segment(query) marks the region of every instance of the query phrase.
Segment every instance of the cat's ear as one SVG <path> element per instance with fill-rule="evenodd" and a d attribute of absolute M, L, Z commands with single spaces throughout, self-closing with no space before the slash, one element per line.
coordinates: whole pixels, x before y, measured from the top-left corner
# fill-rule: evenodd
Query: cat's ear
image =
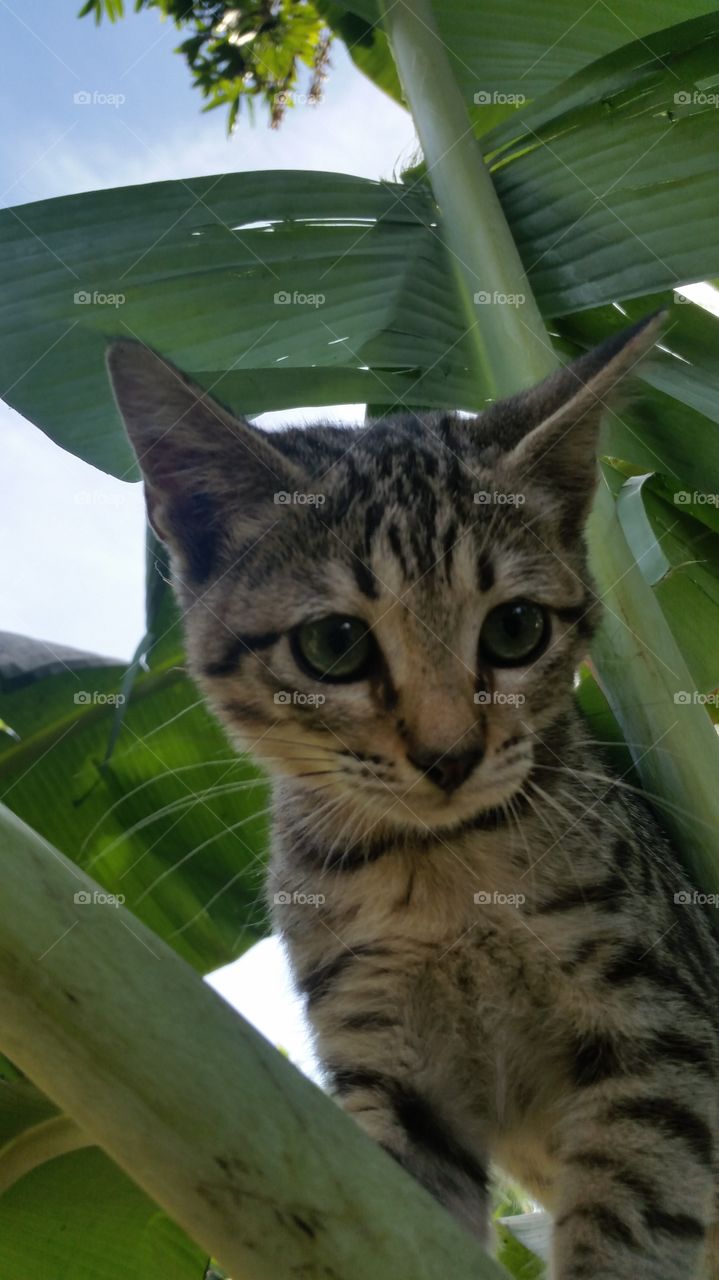
<path fill-rule="evenodd" d="M 172 365 L 142 343 L 123 340 L 114 342 L 108 350 L 107 363 L 115 398 L 143 474 L 149 519 L 158 536 L 179 556 L 193 577 L 202 580 L 212 571 L 220 541 L 233 515 L 261 523 L 278 493 L 303 487 L 303 475 L 271 444 L 269 435 L 234 416 Z"/>
<path fill-rule="evenodd" d="M 530 427 L 516 445 L 504 454 L 500 465 L 519 492 L 523 482 L 544 487 L 570 511 L 575 513 L 577 526 L 582 524 L 589 510 L 597 479 L 597 455 L 601 417 L 605 409 L 617 409 L 622 400 L 622 384 L 644 355 L 650 350 L 666 323 L 667 311 L 659 311 L 611 337 L 512 402 L 514 421 L 521 416 Z"/>

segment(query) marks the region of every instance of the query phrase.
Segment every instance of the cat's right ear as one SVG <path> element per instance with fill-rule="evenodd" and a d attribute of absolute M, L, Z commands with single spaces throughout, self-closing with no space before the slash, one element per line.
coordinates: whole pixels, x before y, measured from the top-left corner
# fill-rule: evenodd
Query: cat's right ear
<path fill-rule="evenodd" d="M 216 561 L 220 540 L 233 519 L 242 518 L 250 529 L 264 525 L 276 493 L 304 488 L 304 476 L 272 445 L 266 433 L 237 418 L 163 358 L 140 342 L 121 340 L 110 345 L 106 360 L 116 402 L 142 471 L 145 484 L 148 517 L 158 536 L 179 556 L 187 572 L 198 581 L 208 577 Z"/>

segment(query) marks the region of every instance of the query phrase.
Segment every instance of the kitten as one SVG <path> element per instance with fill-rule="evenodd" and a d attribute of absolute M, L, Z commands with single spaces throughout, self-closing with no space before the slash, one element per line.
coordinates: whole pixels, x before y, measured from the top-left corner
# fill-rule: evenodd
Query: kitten
<path fill-rule="evenodd" d="M 597 437 L 602 404 L 656 338 L 663 317 L 652 317 L 616 336 L 527 392 L 495 405 L 475 420 L 409 412 L 355 429 L 325 425 L 267 433 L 233 416 L 146 347 L 125 341 L 111 346 L 109 366 L 117 400 L 144 474 L 150 520 L 170 549 L 192 673 L 233 740 L 261 760 L 274 778 L 274 834 L 268 890 L 332 1091 L 351 1116 L 471 1230 L 487 1238 L 487 1166 L 492 1158 L 555 1214 L 552 1275 L 558 1280 L 686 1280 L 704 1273 L 719 1278 L 716 1166 L 719 949 L 668 842 L 645 803 L 608 774 L 573 701 L 573 675 L 599 621 L 600 606 L 588 572 L 583 530 L 596 482 Z"/>

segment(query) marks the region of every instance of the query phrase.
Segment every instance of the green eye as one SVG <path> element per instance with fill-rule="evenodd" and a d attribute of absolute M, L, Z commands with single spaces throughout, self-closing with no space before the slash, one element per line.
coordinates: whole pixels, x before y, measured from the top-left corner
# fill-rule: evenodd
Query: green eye
<path fill-rule="evenodd" d="M 331 615 L 324 618 L 304 623 L 293 633 L 292 644 L 296 660 L 315 678 L 341 682 L 359 679 L 365 675 L 375 655 L 375 647 L 373 638 L 365 622 L 358 618 L 341 615 Z"/>
<path fill-rule="evenodd" d="M 480 633 L 480 655 L 497 666 L 519 666 L 538 654 L 544 647 L 550 630 L 547 612 L 543 607 L 531 601 L 518 599 L 498 606 L 488 614 Z"/>

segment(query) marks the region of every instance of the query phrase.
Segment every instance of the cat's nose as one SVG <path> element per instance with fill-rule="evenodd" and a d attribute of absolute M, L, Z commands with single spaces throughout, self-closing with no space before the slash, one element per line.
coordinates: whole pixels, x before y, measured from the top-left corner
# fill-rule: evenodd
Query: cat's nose
<path fill-rule="evenodd" d="M 408 758 L 413 765 L 442 790 L 448 793 L 458 788 L 483 759 L 484 749 L 481 745 L 454 755 L 448 752 L 443 753 L 427 748 L 417 748 L 408 754 Z"/>

